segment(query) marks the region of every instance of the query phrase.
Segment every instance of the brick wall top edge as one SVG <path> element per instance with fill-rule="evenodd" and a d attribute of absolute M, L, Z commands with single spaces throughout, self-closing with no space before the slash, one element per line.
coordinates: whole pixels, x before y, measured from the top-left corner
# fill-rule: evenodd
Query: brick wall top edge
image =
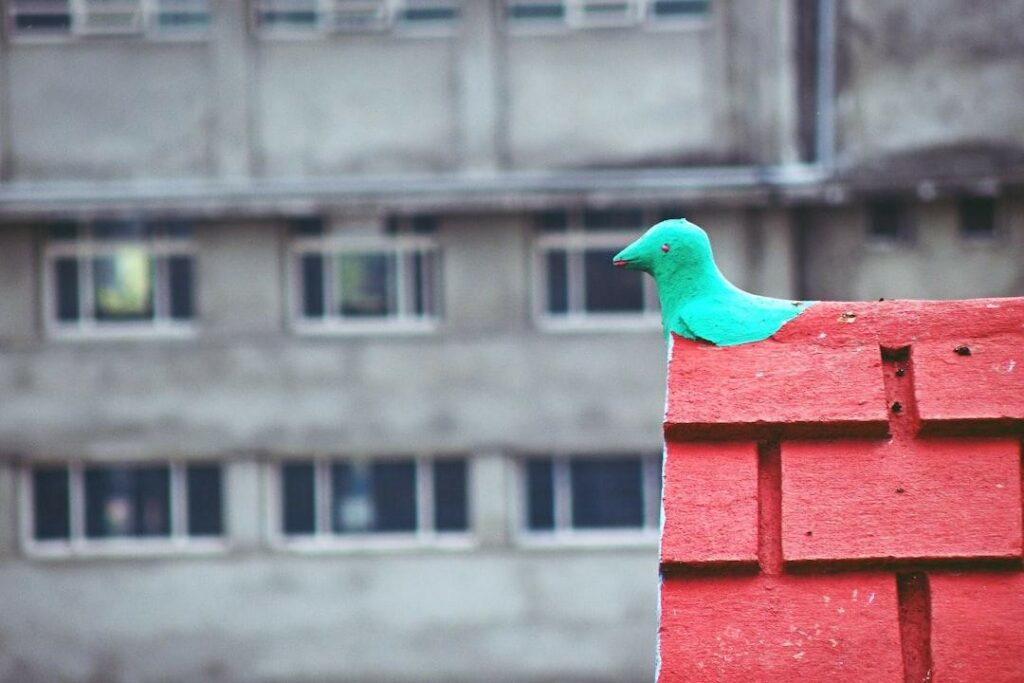
<path fill-rule="evenodd" d="M 819 302 L 764 341 L 725 348 L 674 336 L 669 365 L 665 428 L 669 440 L 780 436 L 784 437 L 885 436 L 890 412 L 884 384 L 882 350 L 909 347 L 915 381 L 914 396 L 920 408 L 921 427 L 924 432 L 972 433 L 974 429 L 999 434 L 1024 431 L 1024 298 L 944 301 Z"/>

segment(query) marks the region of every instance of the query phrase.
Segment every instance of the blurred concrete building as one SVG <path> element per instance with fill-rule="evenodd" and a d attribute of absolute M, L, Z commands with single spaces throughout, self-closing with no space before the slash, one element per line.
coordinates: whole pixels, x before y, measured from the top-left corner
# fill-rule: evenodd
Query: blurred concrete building
<path fill-rule="evenodd" d="M 709 230 L 723 271 L 744 288 L 785 298 L 994 297 L 1024 294 L 1024 5 L 1017 1 L 772 0 L 2 0 L 5 29 L 0 46 L 0 681 L 647 681 L 654 672 L 660 431 L 665 355 L 652 283 L 609 267 L 610 255 L 660 217 L 684 215 Z"/>

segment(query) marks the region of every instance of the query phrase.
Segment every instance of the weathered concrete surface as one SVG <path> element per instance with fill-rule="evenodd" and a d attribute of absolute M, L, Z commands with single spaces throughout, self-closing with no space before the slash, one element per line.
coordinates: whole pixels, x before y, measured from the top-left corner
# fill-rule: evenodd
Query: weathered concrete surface
<path fill-rule="evenodd" d="M 19 683 L 90 680 L 156 682 L 172 679 L 233 682 L 306 681 L 405 681 L 440 680 L 456 682 L 574 681 L 637 683 L 653 678 L 656 596 L 656 552 L 649 550 L 559 552 L 556 561 L 547 552 L 489 551 L 304 556 L 235 554 L 216 558 L 52 562 L 0 561 L 0 682 Z"/>
<path fill-rule="evenodd" d="M 924 3 L 906 3 L 899 0 L 857 0 L 837 4 L 842 10 L 839 30 L 841 38 L 838 127 L 842 162 L 855 164 L 942 148 L 955 160 L 957 148 L 986 147 L 992 152 L 1016 150 L 1018 157 L 1024 157 L 1024 113 L 1020 97 L 1024 83 L 1024 6 L 1013 0 L 998 0 L 980 5 L 966 0 L 942 0 Z M 935 158 L 916 164 L 918 173 L 935 173 Z"/>

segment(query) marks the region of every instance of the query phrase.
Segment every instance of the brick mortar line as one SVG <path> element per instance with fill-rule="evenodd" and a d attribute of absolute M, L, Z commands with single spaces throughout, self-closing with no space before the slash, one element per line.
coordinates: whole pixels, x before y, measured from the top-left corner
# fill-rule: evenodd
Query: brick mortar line
<path fill-rule="evenodd" d="M 782 573 L 783 563 L 782 538 L 782 503 L 781 448 L 779 440 L 758 443 L 758 507 L 757 556 L 762 573 L 774 575 Z"/>
<path fill-rule="evenodd" d="M 932 621 L 930 588 L 928 576 L 925 572 L 901 573 L 896 575 L 898 604 L 898 615 L 902 657 L 905 683 L 929 683 L 933 676 L 933 663 L 931 645 L 931 633 Z"/>

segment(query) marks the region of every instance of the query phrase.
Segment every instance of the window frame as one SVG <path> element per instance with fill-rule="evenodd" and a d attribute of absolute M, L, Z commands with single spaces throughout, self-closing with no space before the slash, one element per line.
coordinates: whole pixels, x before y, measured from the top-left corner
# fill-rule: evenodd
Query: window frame
<path fill-rule="evenodd" d="M 583 262 L 586 250 L 597 248 L 618 251 L 634 241 L 647 227 L 655 223 L 658 212 L 648 209 L 643 210 L 642 225 L 632 228 L 588 232 L 583 223 L 584 210 L 577 209 L 565 212 L 566 228 L 564 232 L 544 232 L 539 226 L 534 228 L 532 243 L 532 306 L 535 323 L 542 330 L 551 332 L 570 331 L 647 330 L 660 328 L 662 320 L 656 285 L 653 278 L 639 272 L 643 290 L 643 309 L 638 311 L 618 312 L 587 312 L 585 308 L 586 288 L 586 270 Z M 552 250 L 566 250 L 566 289 L 567 309 L 565 313 L 553 313 L 549 310 L 548 269 L 545 256 Z"/>
<path fill-rule="evenodd" d="M 158 42 L 201 42 L 210 40 L 216 10 L 210 0 L 121 0 L 127 11 L 137 12 L 137 25 L 128 29 L 92 30 L 88 29 L 88 17 L 96 11 L 90 8 L 90 0 L 68 0 L 66 12 L 54 12 L 52 16 L 68 16 L 68 26 L 66 30 L 52 31 L 17 30 L 15 17 L 20 13 L 13 2 L 5 7 L 3 19 L 5 35 L 12 41 L 31 43 L 65 42 L 83 40 L 100 40 L 109 39 L 142 40 Z M 192 30 L 170 30 L 160 28 L 159 17 L 174 8 L 174 2 L 199 4 L 205 2 L 207 10 L 180 11 L 207 17 L 207 22 Z M 163 6 L 164 1 L 168 3 L 168 7 Z"/>
<path fill-rule="evenodd" d="M 546 548 L 554 546 L 585 547 L 656 546 L 660 539 L 662 522 L 663 454 L 650 451 L 632 452 L 524 454 L 517 462 L 516 490 L 513 497 L 516 508 L 510 518 L 514 526 L 511 535 L 523 548 Z M 641 462 L 641 497 L 644 517 L 642 526 L 632 527 L 578 528 L 572 525 L 572 496 L 571 465 L 574 459 L 589 460 L 635 458 Z M 552 466 L 552 486 L 554 523 L 552 530 L 534 530 L 529 528 L 529 498 L 528 463 L 539 458 L 550 459 Z"/>
<path fill-rule="evenodd" d="M 285 7 L 291 2 L 300 3 L 306 0 L 252 0 L 249 13 L 252 32 L 262 40 L 320 40 L 338 36 L 367 35 L 390 35 L 404 37 L 445 38 L 457 35 L 462 27 L 462 0 L 367 0 L 368 4 L 377 1 L 381 6 L 382 16 L 379 22 L 372 26 L 362 27 L 348 27 L 333 25 L 328 19 L 339 3 L 347 0 L 309 0 L 315 15 L 313 23 L 308 26 L 289 24 L 281 26 L 268 25 L 261 19 L 263 12 L 279 3 Z M 402 17 L 411 6 L 419 3 L 451 7 L 454 17 L 449 21 L 410 22 Z"/>
<path fill-rule="evenodd" d="M 27 556 L 42 558 L 172 555 L 177 554 L 221 554 L 229 548 L 229 540 L 226 468 L 225 463 L 193 460 L 126 461 L 35 461 L 21 466 L 19 491 L 21 547 Z M 86 535 L 86 510 L 85 469 L 92 467 L 152 467 L 165 466 L 169 472 L 169 532 L 167 536 L 114 536 L 103 538 L 91 538 Z M 69 534 L 67 539 L 40 540 L 35 538 L 34 529 L 35 516 L 33 470 L 46 467 L 63 467 L 68 475 Z M 190 465 L 215 465 L 220 468 L 221 535 L 191 535 L 188 531 L 188 493 L 187 470 Z"/>
<path fill-rule="evenodd" d="M 44 234 L 42 251 L 41 286 L 44 329 L 48 337 L 55 339 L 194 338 L 197 332 L 198 250 L 195 235 L 171 237 L 161 235 L 138 238 L 123 238 L 99 239 L 94 236 L 94 221 L 74 222 L 79 232 L 73 239 L 56 239 Z M 169 274 L 156 267 L 153 278 L 153 320 L 105 321 L 97 319 L 94 304 L 95 277 L 93 259 L 116 252 L 117 248 L 127 246 L 143 248 L 149 258 L 186 257 L 190 260 L 191 315 L 188 319 L 177 319 L 170 316 Z M 77 321 L 72 323 L 61 322 L 58 317 L 57 286 L 55 280 L 55 264 L 58 258 L 74 258 L 77 270 L 77 290 L 79 313 Z"/>
<path fill-rule="evenodd" d="M 433 333 L 439 329 L 442 313 L 443 266 L 440 242 L 436 235 L 412 234 L 413 217 L 399 218 L 400 233 L 392 235 L 382 233 L 346 235 L 342 232 L 332 232 L 328 229 L 320 236 L 294 235 L 290 238 L 287 253 L 287 280 L 289 284 L 289 321 L 294 332 L 306 335 L 350 335 L 392 333 Z M 394 315 L 359 317 L 347 317 L 334 312 L 333 306 L 336 262 L 338 256 L 345 253 L 364 253 L 369 252 L 386 254 L 394 257 L 396 262 L 394 287 L 396 300 Z M 329 265 L 322 272 L 323 314 L 317 318 L 304 316 L 304 292 L 301 259 L 302 255 L 321 255 Z M 406 257 L 416 253 L 433 255 L 433 271 L 424 285 L 423 295 L 433 302 L 432 310 L 421 315 L 415 313 L 410 298 L 411 274 L 406 272 Z"/>
<path fill-rule="evenodd" d="M 549 34 L 577 31 L 641 28 L 652 31 L 701 29 L 709 26 L 714 10 L 715 0 L 707 0 L 705 11 L 682 14 L 677 17 L 660 17 L 656 11 L 656 4 L 661 0 L 503 0 L 502 24 L 507 32 L 518 35 Z M 547 18 L 526 19 L 511 17 L 513 7 L 532 5 L 561 6 L 560 15 Z M 616 5 L 621 3 L 627 6 L 621 19 L 592 20 L 587 17 L 588 6 Z"/>
<path fill-rule="evenodd" d="M 382 456 L 370 458 L 335 456 L 320 456 L 309 458 L 280 459 L 267 468 L 267 487 L 269 502 L 268 531 L 271 548 L 280 551 L 311 552 L 349 552 L 391 550 L 413 550 L 426 548 L 448 550 L 465 550 L 477 547 L 478 541 L 473 518 L 473 459 L 467 456 L 455 455 L 419 455 L 415 456 Z M 331 465 L 338 463 L 406 462 L 411 461 L 415 467 L 416 527 L 413 531 L 390 532 L 340 533 L 332 531 L 330 522 L 331 500 Z M 459 531 L 438 531 L 435 527 L 434 492 L 434 462 L 460 458 L 465 463 L 466 489 L 466 513 L 467 529 Z M 283 527 L 283 469 L 287 464 L 311 463 L 313 467 L 314 513 L 314 531 L 310 534 L 287 534 Z"/>

